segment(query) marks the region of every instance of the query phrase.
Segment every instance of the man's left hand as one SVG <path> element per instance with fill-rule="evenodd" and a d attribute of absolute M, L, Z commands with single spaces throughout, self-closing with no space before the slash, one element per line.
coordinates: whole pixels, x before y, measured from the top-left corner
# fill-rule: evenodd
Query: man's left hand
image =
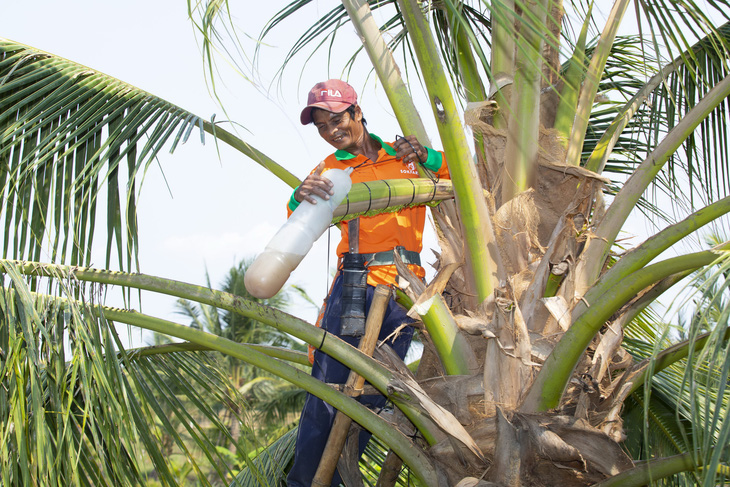
<path fill-rule="evenodd" d="M 423 163 L 427 160 L 428 154 L 426 148 L 422 146 L 415 136 L 409 135 L 410 136 L 400 137 L 393 143 L 393 146 L 396 151 L 396 158 L 403 160 L 404 163 Z"/>

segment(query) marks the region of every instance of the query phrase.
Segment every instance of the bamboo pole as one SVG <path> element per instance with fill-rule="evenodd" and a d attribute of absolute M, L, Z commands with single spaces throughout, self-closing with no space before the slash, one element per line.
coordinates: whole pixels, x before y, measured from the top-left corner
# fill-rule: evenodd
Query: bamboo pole
<path fill-rule="evenodd" d="M 317 470 L 311 486 L 320 487 L 326 487 L 330 486 L 338 461 L 345 443 L 352 419 L 342 412 L 338 411 L 335 418 Z M 376 286 L 365 324 L 365 332 L 358 349 L 371 357 L 374 351 L 390 296 L 390 288 L 386 285 L 380 284 Z M 356 398 L 361 395 L 365 379 L 355 372 L 351 371 L 347 380 L 344 391 L 349 397 Z"/>

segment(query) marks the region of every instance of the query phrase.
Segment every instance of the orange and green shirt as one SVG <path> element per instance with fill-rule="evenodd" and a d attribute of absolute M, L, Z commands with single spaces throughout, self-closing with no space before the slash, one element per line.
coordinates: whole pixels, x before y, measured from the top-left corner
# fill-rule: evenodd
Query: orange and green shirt
<path fill-rule="evenodd" d="M 422 249 L 422 238 L 426 215 L 425 206 L 418 206 L 403 209 L 399 211 L 360 218 L 359 252 L 364 253 L 373 253 L 391 250 L 397 246 L 402 246 L 406 249 L 420 253 Z M 377 136 L 370 134 L 372 138 L 382 144 L 376 161 L 372 161 L 363 155 L 354 155 L 340 149 L 325 159 L 325 170 L 333 168 L 345 169 L 349 167 L 354 168 L 351 177 L 353 183 L 391 179 L 407 179 L 420 177 L 414 163 L 405 164 L 401 159 L 395 159 L 396 152 L 391 143 L 385 143 Z M 369 266 L 368 284 L 394 284 L 397 274 L 395 265 Z M 439 178 L 450 178 L 443 153 L 427 148 L 428 156 L 424 166 L 436 173 Z M 342 238 L 337 247 L 337 254 L 340 259 L 349 249 L 348 225 L 344 224 L 340 226 Z M 299 204 L 292 196 L 287 207 L 289 216 Z M 410 268 L 420 277 L 425 277 L 425 271 L 421 266 L 411 265 Z"/>

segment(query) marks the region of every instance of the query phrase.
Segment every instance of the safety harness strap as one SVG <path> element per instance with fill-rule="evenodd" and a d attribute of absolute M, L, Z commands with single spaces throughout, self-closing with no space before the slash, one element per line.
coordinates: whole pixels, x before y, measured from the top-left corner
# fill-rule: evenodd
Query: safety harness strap
<path fill-rule="evenodd" d="M 364 257 L 368 267 L 373 266 L 390 265 L 394 265 L 394 253 L 397 252 L 402 261 L 406 264 L 421 265 L 420 254 L 417 252 L 408 250 L 401 246 L 397 246 L 393 250 L 373 253 L 360 254 L 364 256 Z"/>

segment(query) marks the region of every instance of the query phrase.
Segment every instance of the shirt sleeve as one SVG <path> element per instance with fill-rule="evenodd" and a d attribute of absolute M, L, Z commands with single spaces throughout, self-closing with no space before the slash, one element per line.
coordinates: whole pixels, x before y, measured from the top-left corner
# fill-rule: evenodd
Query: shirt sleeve
<path fill-rule="evenodd" d="M 297 201 L 294 197 L 295 192 L 296 192 L 299 187 L 300 186 L 297 186 L 292 193 L 287 205 L 287 219 L 295 209 L 299 206 L 300 202 Z"/>
<path fill-rule="evenodd" d="M 427 159 L 423 166 L 437 174 L 440 178 L 444 178 L 449 179 L 450 177 L 447 164 L 445 164 L 445 157 L 443 152 L 439 151 L 426 147 L 428 155 Z"/>

